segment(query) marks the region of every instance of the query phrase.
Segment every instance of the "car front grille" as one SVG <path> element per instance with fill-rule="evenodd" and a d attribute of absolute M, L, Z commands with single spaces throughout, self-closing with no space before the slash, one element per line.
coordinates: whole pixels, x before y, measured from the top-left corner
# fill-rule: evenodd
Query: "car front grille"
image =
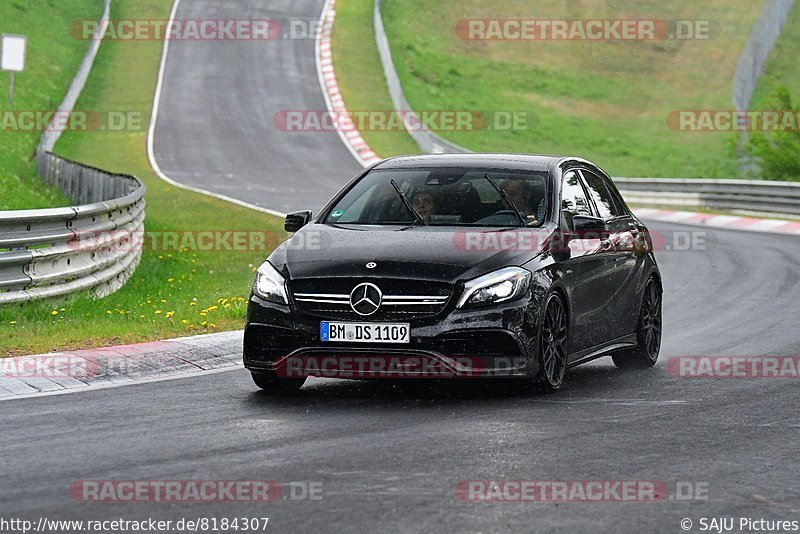
<path fill-rule="evenodd" d="M 324 279 L 308 279 L 292 280 L 289 284 L 293 300 L 298 310 L 306 314 L 331 320 L 408 320 L 436 315 L 445 308 L 452 294 L 452 286 L 446 283 L 398 279 L 375 279 L 328 278 Z M 377 311 L 369 315 L 362 315 L 354 311 L 350 304 L 350 294 L 356 286 L 365 282 L 373 284 L 379 288 L 383 295 L 381 305 Z"/>

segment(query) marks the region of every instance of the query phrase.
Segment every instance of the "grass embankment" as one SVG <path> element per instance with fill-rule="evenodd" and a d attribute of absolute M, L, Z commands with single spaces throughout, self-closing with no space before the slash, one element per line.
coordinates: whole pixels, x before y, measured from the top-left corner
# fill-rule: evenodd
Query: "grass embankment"
<path fill-rule="evenodd" d="M 736 177 L 739 171 L 732 150 L 736 137 L 730 133 L 691 133 L 672 130 L 665 121 L 672 110 L 731 109 L 731 79 L 737 61 L 762 5 L 744 0 L 704 4 L 683 0 L 666 3 L 650 2 L 601 3 L 584 1 L 542 0 L 533 4 L 523 0 L 509 0 L 499 4 L 440 0 L 434 4 L 424 0 L 383 0 L 383 15 L 396 66 L 411 107 L 416 110 L 462 110 L 527 112 L 528 128 L 519 130 L 442 133 L 444 137 L 476 151 L 576 154 L 592 159 L 617 176 Z M 711 40 L 613 41 L 469 41 L 461 39 L 454 28 L 463 19 L 513 19 L 517 18 L 710 20 L 717 30 Z M 354 66 L 346 58 L 357 46 L 372 45 L 371 0 L 339 0 L 333 46 L 336 71 L 349 107 L 354 108 L 374 97 L 384 107 L 387 93 L 376 63 L 365 61 Z M 377 135 L 365 135 L 383 157 L 408 149 L 381 143 Z M 372 76 L 355 70 L 371 68 Z"/>
<path fill-rule="evenodd" d="M 283 238 L 282 221 L 275 217 L 173 187 L 158 179 L 149 165 L 146 153 L 146 136 L 163 43 L 148 41 L 108 41 L 103 43 L 88 84 L 76 109 L 99 111 L 123 111 L 142 117 L 141 128 L 134 131 L 66 133 L 55 150 L 63 156 L 115 172 L 135 174 L 148 186 L 146 230 L 151 233 L 204 231 L 211 230 L 268 232 L 265 249 L 247 252 L 180 250 L 146 250 L 132 279 L 119 291 L 101 300 L 81 296 L 61 302 L 44 302 L 0 308 L 0 355 L 21 354 L 131 343 L 242 327 L 246 301 L 254 269 Z M 113 0 L 112 19 L 167 19 L 172 4 L 171 0 Z M 67 34 L 69 25 L 59 23 L 58 30 Z"/>
<path fill-rule="evenodd" d="M 100 17 L 103 3 L 93 0 L 75 0 L 54 2 L 46 0 L 4 0 L 0 5 L 0 32 L 25 35 L 27 39 L 26 63 L 24 72 L 15 73 L 14 106 L 10 106 L 8 89 L 10 73 L 0 71 L 0 210 L 30 209 L 70 205 L 68 201 L 57 188 L 46 186 L 39 178 L 33 157 L 40 135 L 39 131 L 19 131 L 16 111 L 35 111 L 56 109 L 64 95 L 87 50 L 88 41 L 73 40 L 68 31 L 54 31 L 54 28 L 68 28 L 71 21 L 83 18 L 90 19 Z"/>

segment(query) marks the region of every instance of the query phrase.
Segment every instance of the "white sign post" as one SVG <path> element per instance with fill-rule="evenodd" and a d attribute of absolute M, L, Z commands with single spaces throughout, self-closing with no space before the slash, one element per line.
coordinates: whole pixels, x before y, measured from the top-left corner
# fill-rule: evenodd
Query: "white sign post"
<path fill-rule="evenodd" d="M 9 71 L 10 76 L 9 95 L 9 103 L 11 108 L 13 108 L 14 85 L 14 73 L 23 71 L 25 65 L 26 37 L 20 35 L 2 34 L 2 49 L 0 65 L 0 70 Z"/>

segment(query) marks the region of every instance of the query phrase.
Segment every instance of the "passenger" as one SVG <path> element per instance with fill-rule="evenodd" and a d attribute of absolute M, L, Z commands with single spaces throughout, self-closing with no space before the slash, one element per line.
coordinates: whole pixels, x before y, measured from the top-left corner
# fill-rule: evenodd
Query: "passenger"
<path fill-rule="evenodd" d="M 536 215 L 533 210 L 530 204 L 531 192 L 526 180 L 519 178 L 511 178 L 503 181 L 501 187 L 505 192 L 509 199 L 523 216 Z M 503 205 L 504 209 L 513 209 L 503 198 Z"/>

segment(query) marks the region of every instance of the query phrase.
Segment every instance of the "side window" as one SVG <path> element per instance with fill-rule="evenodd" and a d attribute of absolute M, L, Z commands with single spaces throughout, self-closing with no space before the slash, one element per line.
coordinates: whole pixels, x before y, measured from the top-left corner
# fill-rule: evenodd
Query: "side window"
<path fill-rule="evenodd" d="M 604 180 L 595 174 L 582 169 L 581 171 L 587 185 L 588 191 L 599 213 L 600 217 L 607 220 L 614 217 L 622 215 L 614 201 Z"/>
<path fill-rule="evenodd" d="M 568 230 L 573 230 L 572 219 L 575 215 L 593 215 L 586 193 L 581 183 L 579 174 L 575 171 L 568 171 L 564 176 L 562 182 L 561 199 L 562 221 Z"/>
<path fill-rule="evenodd" d="M 606 185 L 617 208 L 618 213 L 622 216 L 628 216 L 630 211 L 628 207 L 616 186 L 612 181 L 606 181 Z"/>

